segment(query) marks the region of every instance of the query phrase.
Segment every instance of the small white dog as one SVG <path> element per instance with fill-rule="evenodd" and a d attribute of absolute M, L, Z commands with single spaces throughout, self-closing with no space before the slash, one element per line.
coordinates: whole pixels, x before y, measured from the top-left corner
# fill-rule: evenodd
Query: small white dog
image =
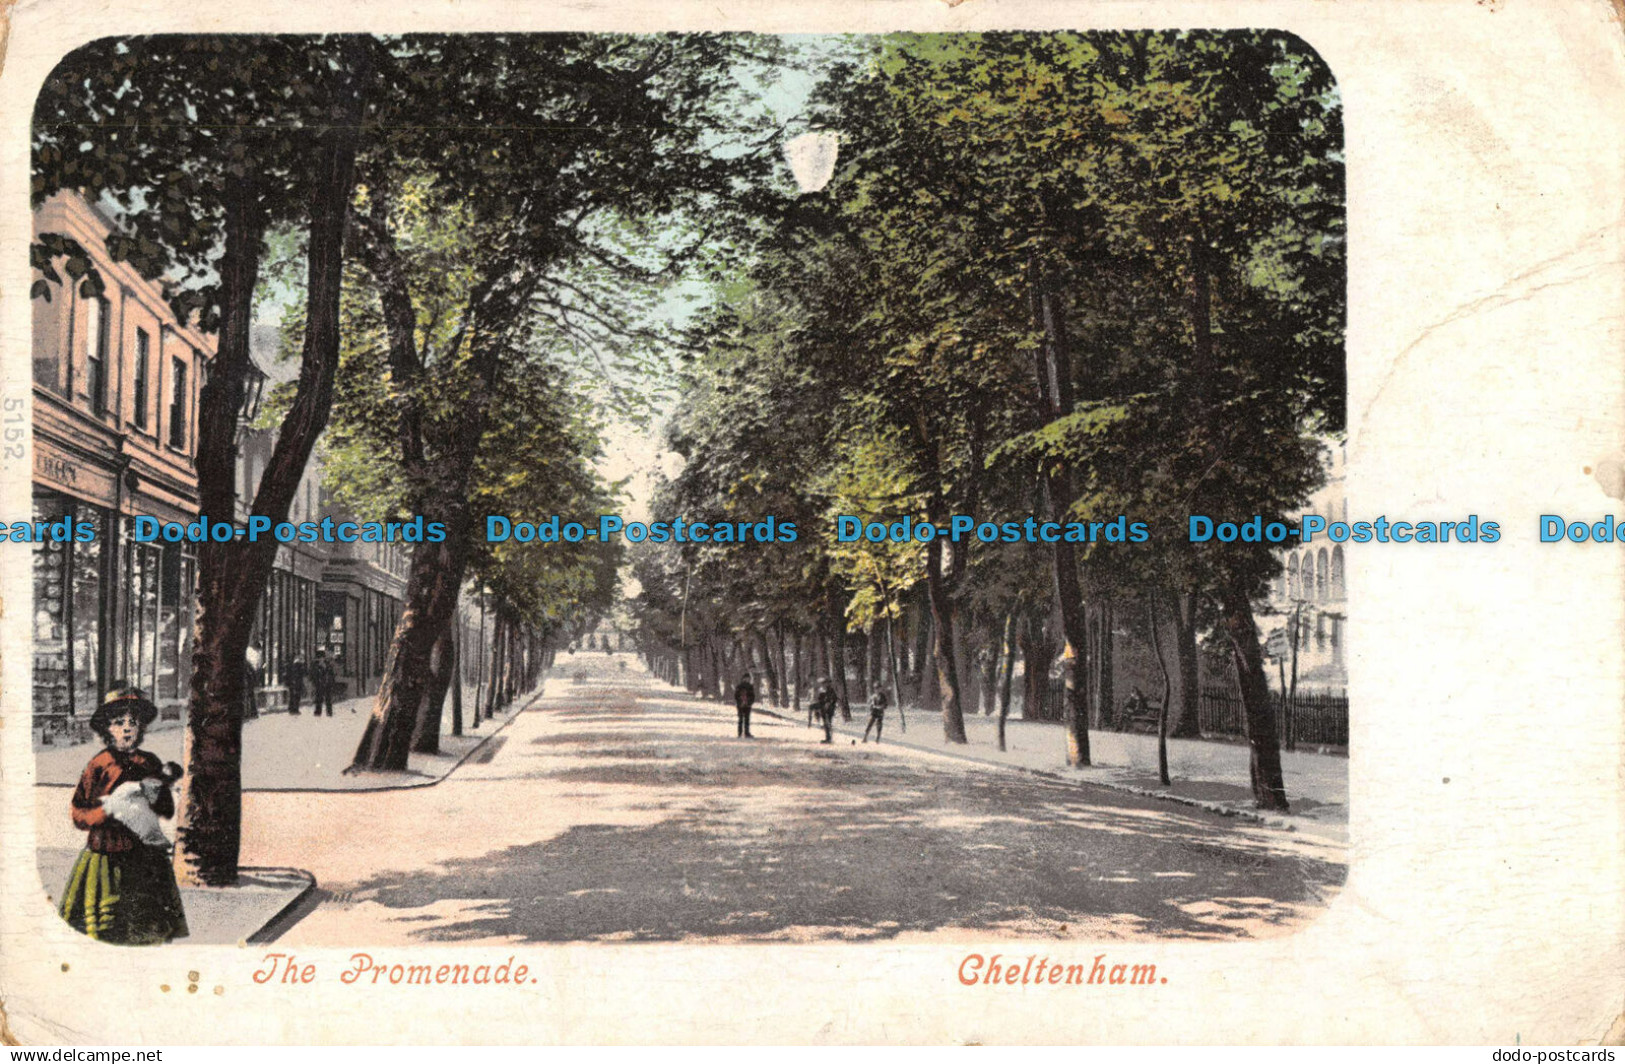
<path fill-rule="evenodd" d="M 159 779 L 149 778 L 138 782 L 120 783 L 111 793 L 101 799 L 101 806 L 108 816 L 123 824 L 146 845 L 167 849 L 171 844 L 153 807 L 163 784 Z"/>

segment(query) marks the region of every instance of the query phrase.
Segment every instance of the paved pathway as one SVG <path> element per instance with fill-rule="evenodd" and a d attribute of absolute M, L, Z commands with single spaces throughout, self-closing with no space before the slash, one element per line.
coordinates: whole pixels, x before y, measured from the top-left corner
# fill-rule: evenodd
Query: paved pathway
<path fill-rule="evenodd" d="M 910 710 L 908 731 L 901 730 L 895 710 L 889 710 L 885 722 L 884 741 L 949 756 L 1056 774 L 1069 779 L 1103 783 L 1167 795 L 1204 806 L 1252 814 L 1256 807 L 1249 783 L 1249 748 L 1241 742 L 1169 739 L 1168 746 L 1171 786 L 1163 788 L 1157 775 L 1157 741 L 1154 735 L 1090 730 L 1092 767 L 1072 770 L 1065 766 L 1065 734 L 1059 722 L 1007 721 L 1007 751 L 997 750 L 996 720 L 979 714 L 966 717 L 967 745 L 946 743 L 940 717 Z M 1265 819 L 1340 843 L 1347 843 L 1348 803 L 1348 758 L 1337 754 L 1300 750 L 1282 752 L 1283 777 L 1291 808 L 1290 815 L 1268 814 Z M 861 738 L 868 718 L 866 707 L 853 705 L 853 721 L 835 725 L 849 739 Z M 800 719 L 805 728 L 805 709 Z"/>
<path fill-rule="evenodd" d="M 385 789 L 430 784 L 445 776 L 502 721 L 524 703 L 508 707 L 497 720 L 466 727 L 464 736 L 450 735 L 451 712 L 448 704 L 444 714 L 439 754 L 411 754 L 407 773 L 347 772 L 371 714 L 375 700 L 370 696 L 337 702 L 332 716 L 315 717 L 307 703 L 299 715 L 271 711 L 243 723 L 243 784 L 246 790 L 354 790 Z M 87 761 L 100 749 L 99 741 L 71 745 L 36 748 L 36 783 L 66 787 L 76 786 Z M 182 763 L 182 729 L 175 723 L 150 731 L 142 746 L 164 760 Z M 473 706 L 474 687 L 465 687 L 465 706 Z"/>
<path fill-rule="evenodd" d="M 822 745 L 800 724 L 761 719 L 755 741 L 735 739 L 732 709 L 692 699 L 630 667 L 624 673 L 597 654 L 561 660 L 555 678 L 588 669 L 586 683 L 552 680 L 546 695 L 446 780 L 430 788 L 370 793 L 249 793 L 245 798 L 244 864 L 308 868 L 321 884 L 281 943 L 346 946 L 457 942 L 937 940 L 985 941 L 991 937 L 1212 939 L 1284 934 L 1316 916 L 1339 889 L 1346 873 L 1344 848 L 1326 840 L 1229 819 L 1175 804 L 895 747 Z M 63 831 L 42 806 L 41 831 Z"/>

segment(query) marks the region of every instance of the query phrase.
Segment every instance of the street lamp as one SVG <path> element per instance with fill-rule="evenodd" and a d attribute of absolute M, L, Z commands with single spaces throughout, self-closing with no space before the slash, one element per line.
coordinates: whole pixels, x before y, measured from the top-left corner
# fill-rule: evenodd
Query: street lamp
<path fill-rule="evenodd" d="M 257 418 L 260 412 L 263 399 L 263 392 L 267 376 L 250 358 L 245 369 L 243 400 L 236 428 L 235 443 L 240 445 L 247 429 Z"/>

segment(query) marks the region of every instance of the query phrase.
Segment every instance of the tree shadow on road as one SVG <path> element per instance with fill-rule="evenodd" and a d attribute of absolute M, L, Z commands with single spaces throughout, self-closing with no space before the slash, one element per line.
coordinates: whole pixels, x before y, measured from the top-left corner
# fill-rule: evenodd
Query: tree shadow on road
<path fill-rule="evenodd" d="M 605 941 L 885 939 L 913 933 L 963 931 L 966 936 L 1223 939 L 1288 934 L 1323 909 L 1347 873 L 1340 848 L 1168 803 L 1023 775 L 805 743 L 737 741 L 667 726 L 692 715 L 715 728 L 720 716 L 679 711 L 625 729 L 626 711 L 571 709 L 570 722 L 588 729 L 532 739 L 522 766 L 541 794 L 566 791 L 596 808 L 643 811 L 647 823 L 581 823 L 552 838 L 439 865 L 433 873 L 385 874 L 344 888 L 356 897 L 401 911 L 401 921 L 417 921 L 425 908 L 450 898 L 462 902 L 455 917 L 423 923 L 412 935 L 425 942 L 510 937 L 530 942 Z"/>

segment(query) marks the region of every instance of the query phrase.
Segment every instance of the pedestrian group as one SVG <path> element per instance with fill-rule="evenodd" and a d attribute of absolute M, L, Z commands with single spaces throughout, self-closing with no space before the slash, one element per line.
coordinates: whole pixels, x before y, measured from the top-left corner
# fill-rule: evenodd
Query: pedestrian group
<path fill-rule="evenodd" d="M 822 744 L 831 744 L 833 740 L 833 723 L 839 700 L 833 685 L 826 675 L 817 680 L 812 698 L 808 705 L 808 727 L 813 726 L 815 719 L 822 725 L 825 735 Z M 732 693 L 737 715 L 736 738 L 755 738 L 751 731 L 751 716 L 757 693 L 751 672 L 743 672 Z M 863 742 L 868 742 L 871 730 L 877 743 L 881 741 L 885 713 L 890 701 L 882 690 L 877 689 L 871 693 L 868 701 L 869 717 L 863 736 Z"/>

